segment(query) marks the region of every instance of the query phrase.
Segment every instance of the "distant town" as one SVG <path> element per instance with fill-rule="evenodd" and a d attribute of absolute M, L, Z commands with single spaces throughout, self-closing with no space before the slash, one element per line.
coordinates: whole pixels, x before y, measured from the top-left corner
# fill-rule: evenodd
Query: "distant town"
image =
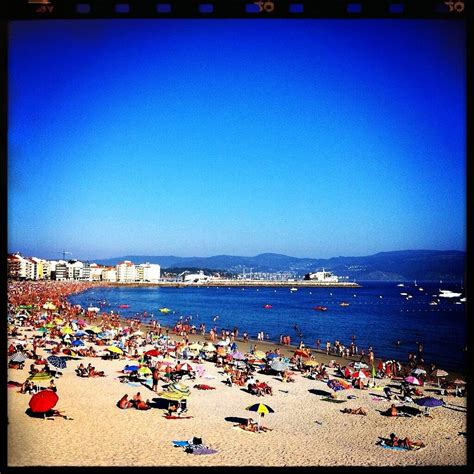
<path fill-rule="evenodd" d="M 48 260 L 36 257 L 26 257 L 16 253 L 7 255 L 7 275 L 9 279 L 18 280 L 88 281 L 95 282 L 134 284 L 207 284 L 256 285 L 260 284 L 281 285 L 324 285 L 359 286 L 354 283 L 346 282 L 341 282 L 341 278 L 328 271 L 322 270 L 306 274 L 303 278 L 298 278 L 294 272 L 254 272 L 244 269 L 240 274 L 232 274 L 228 272 L 220 271 L 188 269 L 175 269 L 163 270 L 159 264 L 146 262 L 142 263 L 135 263 L 129 260 L 122 261 L 113 266 L 109 266 L 73 259 Z"/>

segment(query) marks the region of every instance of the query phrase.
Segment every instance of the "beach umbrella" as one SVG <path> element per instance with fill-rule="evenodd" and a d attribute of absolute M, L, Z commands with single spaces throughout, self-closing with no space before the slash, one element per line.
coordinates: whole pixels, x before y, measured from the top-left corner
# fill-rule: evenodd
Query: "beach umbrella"
<path fill-rule="evenodd" d="M 273 359 L 279 356 L 278 355 L 278 354 L 271 352 L 273 353 L 271 353 L 267 355 L 266 354 L 266 359 L 269 360 Z"/>
<path fill-rule="evenodd" d="M 115 346 L 109 346 L 105 349 L 111 352 L 119 354 L 123 354 L 123 350 Z"/>
<path fill-rule="evenodd" d="M 59 399 L 58 395 L 54 391 L 47 389 L 45 389 L 33 395 L 29 402 L 30 407 L 32 412 L 37 413 L 45 413 L 52 409 L 56 404 Z"/>
<path fill-rule="evenodd" d="M 188 371 L 186 372 L 192 371 L 194 370 L 192 366 L 188 363 L 182 363 L 178 365 L 177 365 L 175 370 L 180 371 Z"/>
<path fill-rule="evenodd" d="M 244 360 L 246 358 L 244 354 L 243 353 L 239 351 L 234 351 L 236 352 L 232 352 L 231 355 L 234 360 Z"/>
<path fill-rule="evenodd" d="M 246 407 L 246 410 L 258 413 L 260 415 L 257 422 L 257 429 L 259 429 L 260 419 L 263 415 L 271 413 L 274 413 L 274 410 L 269 406 L 265 404 L 261 403 L 259 403 Z"/>
<path fill-rule="evenodd" d="M 306 351 L 299 349 L 294 352 L 295 357 L 296 356 L 305 357 L 307 358 L 310 357 L 308 353 Z"/>
<path fill-rule="evenodd" d="M 187 399 L 189 395 L 187 394 L 177 392 L 173 391 L 165 391 L 157 393 L 158 397 L 171 401 L 179 401 L 185 399 Z"/>
<path fill-rule="evenodd" d="M 464 380 L 460 379 L 455 379 L 453 383 L 455 385 L 466 385 L 466 382 Z"/>
<path fill-rule="evenodd" d="M 434 408 L 442 406 L 444 406 L 444 401 L 441 400 L 433 397 L 424 397 L 422 398 L 414 400 L 416 404 L 420 406 L 424 407 L 427 412 L 430 408 Z"/>
<path fill-rule="evenodd" d="M 50 364 L 54 367 L 60 369 L 65 369 L 66 367 L 66 360 L 63 358 L 58 356 L 52 355 L 47 358 L 47 359 Z"/>
<path fill-rule="evenodd" d="M 218 347 L 217 350 L 217 354 L 220 355 L 226 355 L 226 351 L 225 347 Z"/>
<path fill-rule="evenodd" d="M 203 347 L 204 346 L 196 342 L 188 346 L 188 348 L 194 351 L 198 351 L 202 349 Z"/>
<path fill-rule="evenodd" d="M 417 376 L 424 374 L 426 374 L 426 370 L 419 368 L 414 369 L 411 373 L 412 375 Z"/>
<path fill-rule="evenodd" d="M 216 351 L 216 347 L 211 343 L 207 343 L 203 346 L 203 350 L 207 352 L 214 352 Z"/>
<path fill-rule="evenodd" d="M 49 330 L 45 327 L 41 327 L 37 329 L 36 332 L 43 333 L 43 334 L 47 332 Z"/>
<path fill-rule="evenodd" d="M 50 380 L 52 375 L 45 372 L 38 372 L 34 374 L 33 374 L 28 377 L 28 380 L 33 381 L 41 381 Z"/>
<path fill-rule="evenodd" d="M 256 351 L 255 351 L 253 355 L 255 356 L 255 358 L 259 359 L 263 359 L 267 356 L 266 355 L 263 351 L 259 350 L 258 350 Z"/>
<path fill-rule="evenodd" d="M 221 340 L 215 345 L 220 346 L 225 346 L 229 345 L 229 342 L 226 340 Z"/>
<path fill-rule="evenodd" d="M 438 386 L 440 386 L 440 378 L 442 378 L 448 376 L 448 373 L 445 371 L 441 369 L 437 369 L 432 375 L 434 375 L 438 380 Z"/>
<path fill-rule="evenodd" d="M 50 310 L 56 310 L 57 308 L 54 304 L 50 302 L 46 302 L 43 306 L 43 309 Z"/>
<path fill-rule="evenodd" d="M 121 370 L 124 372 L 130 371 L 131 372 L 138 371 L 139 367 L 138 365 L 128 365 L 128 364 Z"/>
<path fill-rule="evenodd" d="M 83 346 L 85 345 L 84 342 L 78 339 L 77 339 L 73 341 L 72 344 L 74 347 Z"/>
<path fill-rule="evenodd" d="M 412 376 L 408 376 L 407 378 L 406 376 L 404 380 L 408 383 L 414 385 L 421 385 L 421 383 L 416 377 Z"/>
<path fill-rule="evenodd" d="M 287 370 L 289 366 L 288 362 L 281 358 L 274 358 L 270 364 L 270 368 L 275 371 L 280 372 Z"/>
<path fill-rule="evenodd" d="M 309 367 L 313 367 L 319 365 L 317 361 L 310 359 L 303 362 L 303 365 Z"/>
<path fill-rule="evenodd" d="M 81 337 L 87 335 L 87 332 L 83 331 L 84 330 L 79 330 L 74 333 L 74 336 L 79 337 Z"/>
<path fill-rule="evenodd" d="M 358 378 L 362 379 L 370 377 L 369 376 L 369 374 L 365 371 L 361 369 L 361 370 L 355 372 L 350 376 L 353 378 Z"/>
<path fill-rule="evenodd" d="M 147 351 L 143 354 L 152 357 L 156 357 L 160 355 L 162 353 L 158 350 L 156 349 L 152 349 Z"/>
<path fill-rule="evenodd" d="M 68 327 L 64 327 L 61 329 L 61 333 L 64 334 L 68 334 L 70 335 L 74 333 L 74 330 L 72 328 Z"/>
<path fill-rule="evenodd" d="M 63 324 L 64 321 L 60 318 L 55 318 L 54 320 L 55 324 L 59 325 Z"/>
<path fill-rule="evenodd" d="M 17 363 L 21 364 L 21 363 L 25 362 L 26 358 L 26 356 L 21 352 L 15 352 L 10 359 L 10 362 Z"/>
<path fill-rule="evenodd" d="M 232 342 L 231 346 L 230 344 L 230 348 L 232 351 L 236 351 L 238 348 L 237 344 L 234 342 Z"/>
<path fill-rule="evenodd" d="M 183 394 L 189 395 L 190 393 L 190 388 L 187 386 L 179 382 L 174 382 L 167 386 L 167 391 L 171 391 L 176 392 Z"/>
<path fill-rule="evenodd" d="M 55 327 L 55 324 L 53 322 L 49 322 L 44 326 L 49 329 L 50 329 L 54 327 Z"/>
<path fill-rule="evenodd" d="M 152 373 L 151 369 L 148 367 L 141 367 L 138 369 L 138 373 L 145 375 L 151 375 Z"/>

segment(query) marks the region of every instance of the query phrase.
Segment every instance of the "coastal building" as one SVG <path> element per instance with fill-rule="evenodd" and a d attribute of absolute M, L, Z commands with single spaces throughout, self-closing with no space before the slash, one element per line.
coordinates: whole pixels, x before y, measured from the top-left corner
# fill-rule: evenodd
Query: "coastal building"
<path fill-rule="evenodd" d="M 116 277 L 118 282 L 127 283 L 136 282 L 136 270 L 135 265 L 130 261 L 126 260 L 116 265 L 116 272 L 117 276 Z"/>
<path fill-rule="evenodd" d="M 71 280 L 78 280 L 82 279 L 83 275 L 83 269 L 84 265 L 82 261 L 76 260 L 69 260 L 67 265 L 68 271 L 68 279 Z"/>
<path fill-rule="evenodd" d="M 89 279 L 91 281 L 98 281 L 102 280 L 102 274 L 104 270 L 104 267 L 99 265 L 95 263 L 91 263 L 89 267 L 90 268 Z"/>
<path fill-rule="evenodd" d="M 160 265 L 156 264 L 152 264 L 148 263 L 141 264 L 136 266 L 136 270 L 137 274 L 136 276 L 138 281 L 149 282 L 158 282 L 161 277 L 161 269 Z"/>
<path fill-rule="evenodd" d="M 32 263 L 31 275 L 31 279 L 36 280 L 40 280 L 44 279 L 43 268 L 43 260 L 39 258 L 35 257 L 31 257 L 30 260 Z"/>
<path fill-rule="evenodd" d="M 336 283 L 339 281 L 339 277 L 335 275 L 334 276 L 331 272 L 323 270 L 305 275 L 305 279 L 308 280 L 313 280 L 318 282 L 327 283 Z"/>
<path fill-rule="evenodd" d="M 31 266 L 31 262 L 24 258 L 18 253 L 10 255 L 7 256 L 7 274 L 9 278 L 18 279 L 27 279 L 27 275 L 32 271 L 27 267 Z"/>
<path fill-rule="evenodd" d="M 84 280 L 90 281 L 90 277 L 91 269 L 90 264 L 89 262 L 85 262 L 83 263 L 82 274 L 81 279 Z"/>
<path fill-rule="evenodd" d="M 102 275 L 102 281 L 113 282 L 117 282 L 117 271 L 115 267 L 106 267 L 104 268 L 103 268 L 101 273 Z"/>
<path fill-rule="evenodd" d="M 202 270 L 197 273 L 191 273 L 187 271 L 184 272 L 179 275 L 183 282 L 202 282 L 210 280 L 212 278 L 204 274 Z"/>
<path fill-rule="evenodd" d="M 54 275 L 55 273 L 55 280 L 60 281 L 68 280 L 69 276 L 69 271 L 67 262 L 61 260 L 57 262 L 56 261 Z"/>

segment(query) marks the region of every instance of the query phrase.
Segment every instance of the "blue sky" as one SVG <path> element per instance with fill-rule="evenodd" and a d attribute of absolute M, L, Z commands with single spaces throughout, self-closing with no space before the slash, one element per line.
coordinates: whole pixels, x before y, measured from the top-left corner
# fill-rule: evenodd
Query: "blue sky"
<path fill-rule="evenodd" d="M 76 258 L 102 258 L 129 254 L 199 256 L 222 254 L 249 255 L 272 251 L 300 257 L 329 257 L 341 255 L 367 255 L 382 251 L 410 249 L 465 249 L 466 192 L 465 147 L 465 34 L 462 23 L 443 21 L 357 20 L 246 21 L 238 20 L 99 20 L 73 21 L 12 22 L 10 31 L 9 82 L 8 250 L 55 259 L 65 249 Z"/>

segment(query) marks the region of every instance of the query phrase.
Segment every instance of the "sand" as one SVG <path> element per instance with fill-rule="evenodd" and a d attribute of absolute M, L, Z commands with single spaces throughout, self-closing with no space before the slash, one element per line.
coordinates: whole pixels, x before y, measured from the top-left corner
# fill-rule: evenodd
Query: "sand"
<path fill-rule="evenodd" d="M 237 385 L 230 387 L 223 383 L 227 376 L 212 363 L 204 362 L 206 375 L 193 381 L 183 380 L 192 390 L 188 403 L 190 419 L 168 420 L 163 417 L 164 409 L 156 408 L 146 411 L 117 409 L 116 402 L 127 392 L 130 398 L 139 390 L 145 400 L 156 398 L 156 394 L 144 385 L 132 386 L 120 383 L 117 377 L 129 359 L 108 361 L 97 358 L 80 358 L 85 365 L 89 362 L 99 370 L 105 370 L 106 378 L 80 378 L 73 371 L 80 362 L 71 360 L 60 378 L 56 379 L 59 401 L 55 406 L 71 419 L 56 418 L 44 420 L 25 415 L 31 395 L 18 393 L 18 388 L 8 388 L 8 466 L 325 466 L 426 466 L 465 465 L 467 461 L 466 420 L 466 398 L 444 396 L 447 406 L 431 410 L 432 417 L 392 418 L 382 416 L 378 411 L 388 409 L 391 403 L 383 397 L 383 391 L 373 389 L 361 390 L 352 389 L 338 393 L 338 397 L 348 401 L 339 404 L 322 401 L 322 397 L 332 392 L 324 382 L 307 379 L 296 373 L 296 383 L 283 383 L 276 376 L 259 374 L 255 377 L 268 383 L 273 387 L 274 396 L 256 397 Z M 233 427 L 240 419 L 258 415 L 244 410 L 247 406 L 259 402 L 269 404 L 276 412 L 264 417 L 263 424 L 273 430 L 263 433 L 249 433 Z M 395 451 L 381 448 L 376 444 L 380 437 L 388 437 L 391 432 L 424 442 L 426 447 L 416 451 Z M 185 453 L 182 448 L 173 447 L 172 440 L 188 440 L 194 436 L 201 437 L 206 445 L 217 450 L 216 454 L 200 456 Z M 22 382 L 27 378 L 30 360 L 23 370 L 8 369 L 8 380 Z M 340 411 L 346 407 L 355 408 L 361 406 L 367 410 L 368 416 L 344 414 Z M 215 386 L 216 390 L 200 391 L 191 387 L 199 383 Z M 425 386 L 424 394 L 436 396 L 436 387 Z M 388 379 L 375 379 L 380 386 L 393 383 Z M 240 350 L 247 351 L 248 344 L 239 343 Z M 357 399 L 347 400 L 347 395 L 355 395 Z M 40 348 L 38 354 L 50 355 Z"/>

